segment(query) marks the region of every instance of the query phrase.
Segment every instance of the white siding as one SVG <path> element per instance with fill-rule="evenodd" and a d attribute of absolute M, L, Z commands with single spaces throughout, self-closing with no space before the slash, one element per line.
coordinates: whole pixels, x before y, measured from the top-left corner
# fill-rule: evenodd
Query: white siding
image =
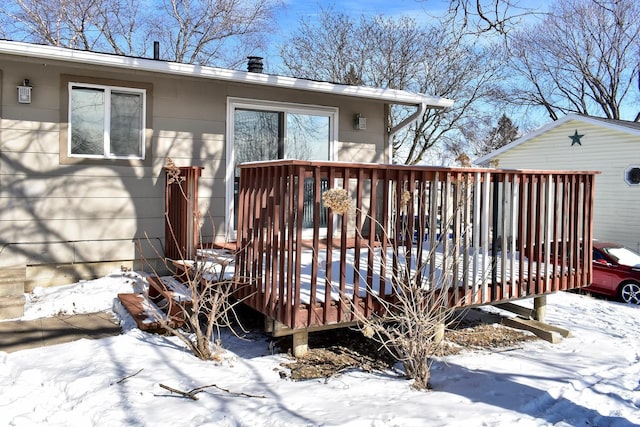
<path fill-rule="evenodd" d="M 594 234 L 595 238 L 624 244 L 636 250 L 640 249 L 640 222 L 637 214 L 640 210 L 640 186 L 629 186 L 624 179 L 625 170 L 632 165 L 640 165 L 640 137 L 632 134 L 574 120 L 552 129 L 509 150 L 496 157 L 499 168 L 577 170 L 602 172 L 595 178 L 595 195 Z M 572 145 L 571 137 L 576 131 L 582 136 L 580 145 Z"/>

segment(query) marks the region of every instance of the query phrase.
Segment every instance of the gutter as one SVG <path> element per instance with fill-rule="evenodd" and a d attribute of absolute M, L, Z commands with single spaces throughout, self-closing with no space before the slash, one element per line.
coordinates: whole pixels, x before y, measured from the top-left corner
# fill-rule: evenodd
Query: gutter
<path fill-rule="evenodd" d="M 419 117 L 425 112 L 428 107 L 428 105 L 424 102 L 416 105 L 417 109 L 415 112 L 401 122 L 394 126 L 389 130 L 388 141 L 387 140 L 388 149 L 389 163 L 392 163 L 393 159 L 393 143 L 392 145 L 393 138 L 396 134 L 405 128 L 416 122 Z M 453 101 L 451 101 L 448 106 L 453 105 Z"/>
<path fill-rule="evenodd" d="M 135 70 L 201 78 L 307 91 L 375 100 L 396 104 L 405 105 L 425 104 L 434 108 L 446 108 L 453 104 L 452 100 L 435 96 L 430 96 L 401 90 L 347 85 L 259 73 L 172 62 L 79 50 L 59 47 L 19 42 L 0 40 L 0 55 L 12 55 L 20 57 L 28 57 L 46 60 L 122 68 L 130 71 Z"/>

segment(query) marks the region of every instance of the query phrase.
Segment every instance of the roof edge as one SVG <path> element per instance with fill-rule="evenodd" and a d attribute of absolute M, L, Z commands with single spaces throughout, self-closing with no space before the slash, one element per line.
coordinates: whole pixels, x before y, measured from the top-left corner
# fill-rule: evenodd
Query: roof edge
<path fill-rule="evenodd" d="M 424 104 L 431 108 L 447 108 L 452 106 L 455 101 L 445 98 L 415 93 L 402 90 L 346 85 L 281 76 L 182 63 L 93 52 L 46 45 L 42 45 L 4 40 L 0 40 L 0 54 L 105 66 L 192 77 L 284 88 L 385 101 L 390 103 L 411 105 Z"/>
<path fill-rule="evenodd" d="M 475 159 L 474 163 L 479 165 L 483 164 L 505 152 L 510 150 L 550 130 L 560 126 L 570 121 L 575 120 L 594 125 L 596 125 L 615 130 L 640 136 L 640 130 L 635 130 L 627 126 L 619 125 L 613 122 L 608 122 L 601 119 L 579 114 L 568 114 L 557 120 L 548 123 L 539 128 L 484 156 Z"/>

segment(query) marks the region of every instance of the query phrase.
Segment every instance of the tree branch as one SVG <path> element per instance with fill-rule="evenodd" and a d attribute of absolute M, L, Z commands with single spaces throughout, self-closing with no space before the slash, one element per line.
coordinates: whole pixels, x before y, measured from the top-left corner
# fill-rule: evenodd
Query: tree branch
<path fill-rule="evenodd" d="M 135 373 L 124 377 L 117 381 L 116 384 L 119 384 L 130 378 L 135 376 L 141 372 L 144 368 L 142 368 L 135 372 Z"/>
<path fill-rule="evenodd" d="M 241 392 L 233 392 L 227 389 L 221 387 L 215 384 L 207 385 L 195 388 L 189 391 L 184 391 L 176 389 L 161 383 L 159 386 L 173 393 L 175 393 L 194 400 L 198 400 L 197 394 L 209 388 L 215 388 L 226 393 L 230 394 L 234 396 L 242 397 L 257 398 L 266 398 L 266 396 L 260 395 L 255 395 L 247 393 Z"/>

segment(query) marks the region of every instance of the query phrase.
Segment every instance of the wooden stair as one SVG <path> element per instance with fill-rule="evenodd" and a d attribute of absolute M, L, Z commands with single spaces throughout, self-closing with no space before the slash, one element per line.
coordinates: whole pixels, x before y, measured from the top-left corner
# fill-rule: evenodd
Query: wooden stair
<path fill-rule="evenodd" d="M 171 328 L 179 328 L 186 322 L 185 315 L 190 311 L 192 303 L 191 288 L 198 288 L 201 284 L 222 279 L 229 280 L 229 274 L 225 273 L 227 267 L 231 266 L 235 260 L 235 253 L 227 247 L 217 247 L 209 249 L 202 248 L 203 254 L 197 257 L 195 261 L 189 260 L 169 260 L 175 268 L 174 276 L 161 276 L 151 275 L 146 278 L 149 285 L 147 293 L 121 293 L 117 295 L 124 308 L 131 314 L 139 329 L 150 332 L 165 333 L 166 329 L 163 324 Z M 197 274 L 193 271 L 194 263 L 198 263 L 199 270 Z M 201 281 L 200 284 L 193 283 L 197 280 Z M 186 283 L 190 283 L 196 286 L 190 286 Z"/>
<path fill-rule="evenodd" d="M 149 332 L 160 333 L 166 333 L 166 326 L 177 329 L 185 323 L 185 313 L 191 304 L 191 299 L 189 288 L 173 277 L 169 276 L 160 277 L 156 276 L 148 276 L 146 280 L 149 284 L 148 293 L 120 293 L 116 296 L 135 321 L 139 329 Z"/>

